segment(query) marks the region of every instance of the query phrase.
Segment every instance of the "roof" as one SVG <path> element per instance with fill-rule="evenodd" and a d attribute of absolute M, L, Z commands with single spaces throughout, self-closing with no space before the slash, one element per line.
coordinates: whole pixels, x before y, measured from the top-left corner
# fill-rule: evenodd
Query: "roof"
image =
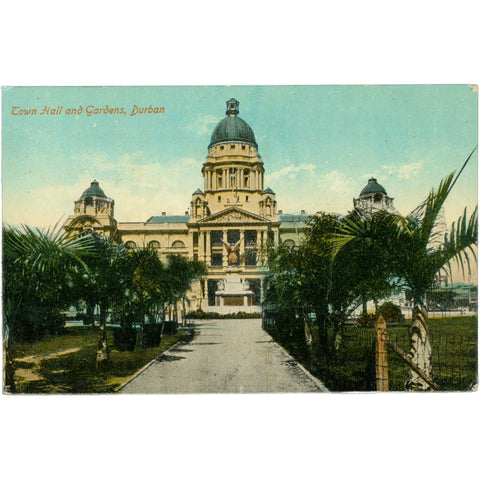
<path fill-rule="evenodd" d="M 107 198 L 104 192 L 100 187 L 98 182 L 95 179 L 93 182 L 92 180 L 90 187 L 85 190 L 82 194 L 81 198 L 84 198 L 88 196 L 95 196 Z"/>
<path fill-rule="evenodd" d="M 376 193 L 382 193 L 386 195 L 387 195 L 387 193 L 382 185 L 379 184 L 376 179 L 372 177 L 368 180 L 368 184 L 364 187 L 360 193 L 360 196 L 365 195 Z"/>
<path fill-rule="evenodd" d="M 149 218 L 146 222 L 147 223 L 188 223 L 190 216 L 186 215 L 164 215 L 160 216 L 153 216 Z"/>
<path fill-rule="evenodd" d="M 193 191 L 193 195 L 201 194 L 205 193 L 199 188 L 198 187 L 194 193 Z"/>
<path fill-rule="evenodd" d="M 263 190 L 263 193 L 267 193 L 274 194 L 273 190 L 269 188 L 267 188 Z"/>
<path fill-rule="evenodd" d="M 301 214 L 280 214 L 280 221 L 283 222 L 307 222 L 311 219 L 311 215 Z"/>
<path fill-rule="evenodd" d="M 253 130 L 251 128 L 245 121 L 238 116 L 239 111 L 238 108 L 239 102 L 234 99 L 230 99 L 227 103 L 227 116 L 217 124 L 212 134 L 209 148 L 215 144 L 224 142 L 235 141 L 248 143 L 258 148 Z"/>

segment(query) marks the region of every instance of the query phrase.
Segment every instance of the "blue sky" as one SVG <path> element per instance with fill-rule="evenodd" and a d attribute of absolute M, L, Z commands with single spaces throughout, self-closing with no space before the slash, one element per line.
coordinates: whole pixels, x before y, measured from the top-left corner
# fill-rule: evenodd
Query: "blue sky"
<path fill-rule="evenodd" d="M 73 213 L 73 203 L 93 179 L 97 179 L 107 195 L 115 199 L 116 216 L 118 221 L 143 221 L 164 211 L 177 215 L 188 209 L 192 191 L 203 186 L 201 168 L 213 128 L 225 115 L 225 101 L 234 96 L 240 101 L 240 115 L 254 130 L 266 171 L 266 184 L 277 193 L 278 207 L 285 212 L 346 211 L 352 208 L 352 201 L 373 174 L 395 200 L 395 205 L 402 214 L 411 211 L 443 177 L 460 166 L 477 143 L 477 91 L 468 85 L 424 86 L 302 86 L 250 87 L 20 87 L 3 89 L 2 175 L 3 179 L 3 220 L 11 224 L 51 225 Z M 477 156 L 476 152 L 446 205 L 445 215 L 450 221 L 459 216 L 466 205 L 471 211 L 477 203 Z M 81 106 L 124 107 L 127 115 L 65 115 L 65 108 Z M 129 115 L 134 104 L 140 106 L 165 107 L 164 115 Z M 12 106 L 38 109 L 37 116 L 12 116 Z M 60 116 L 39 115 L 44 106 L 52 107 L 64 105 Z"/>

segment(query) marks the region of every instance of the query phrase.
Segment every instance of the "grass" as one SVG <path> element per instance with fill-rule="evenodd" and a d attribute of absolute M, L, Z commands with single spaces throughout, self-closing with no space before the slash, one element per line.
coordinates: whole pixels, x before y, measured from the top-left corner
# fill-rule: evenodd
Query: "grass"
<path fill-rule="evenodd" d="M 72 327 L 64 329 L 61 334 L 53 335 L 31 343 L 26 342 L 16 344 L 12 352 L 15 359 L 17 393 L 113 393 L 141 368 L 178 341 L 186 334 L 183 330 L 171 336 L 164 336 L 159 347 L 153 348 L 144 348 L 138 347 L 132 352 L 119 352 L 111 347 L 109 360 L 100 373 L 96 368 L 96 355 L 99 332 L 98 327 Z M 108 328 L 107 335 L 109 345 L 113 345 L 113 332 Z"/>
<path fill-rule="evenodd" d="M 467 317 L 433 318 L 428 321 L 432 350 L 434 379 L 442 391 L 471 391 L 477 383 L 478 363 L 477 355 L 478 335 L 478 316 Z M 327 388 L 336 391 L 363 391 L 375 389 L 374 380 L 374 357 L 373 352 L 374 328 L 346 325 L 341 347 L 330 361 L 330 368 L 325 381 Z M 389 366 L 389 391 L 402 391 L 409 367 L 389 348 L 388 358 Z M 407 354 L 410 346 L 410 322 L 403 326 L 391 326 L 387 328 L 389 337 Z M 320 357 L 313 355 L 314 368 L 325 371 L 325 366 L 315 364 Z"/>

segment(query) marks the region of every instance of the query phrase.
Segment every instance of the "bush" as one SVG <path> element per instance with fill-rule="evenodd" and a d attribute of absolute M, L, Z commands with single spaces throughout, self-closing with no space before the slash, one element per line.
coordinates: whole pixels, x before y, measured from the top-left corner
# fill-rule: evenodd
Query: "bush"
<path fill-rule="evenodd" d="M 178 323 L 175 321 L 164 321 L 163 324 L 163 334 L 166 335 L 173 335 L 177 332 L 178 328 Z"/>
<path fill-rule="evenodd" d="M 136 344 L 136 336 L 137 334 L 136 329 L 132 328 L 115 327 L 113 330 L 113 347 L 119 351 L 134 351 Z"/>
<path fill-rule="evenodd" d="M 387 323 L 405 323 L 405 316 L 403 315 L 400 307 L 391 301 L 387 301 L 380 306 L 377 310 L 377 315 L 382 315 Z"/>
<path fill-rule="evenodd" d="M 142 346 L 145 348 L 149 348 L 158 347 L 160 344 L 162 332 L 162 324 L 144 324 L 142 328 Z"/>
<path fill-rule="evenodd" d="M 189 312 L 186 316 L 187 319 L 232 319 L 260 318 L 262 313 L 250 312 L 239 312 L 228 314 L 221 314 L 217 312 L 206 312 L 202 310 L 195 310 L 197 311 Z"/>
<path fill-rule="evenodd" d="M 376 320 L 378 316 L 377 314 L 363 312 L 360 316 L 357 323 L 361 326 L 371 326 L 375 325 Z"/>

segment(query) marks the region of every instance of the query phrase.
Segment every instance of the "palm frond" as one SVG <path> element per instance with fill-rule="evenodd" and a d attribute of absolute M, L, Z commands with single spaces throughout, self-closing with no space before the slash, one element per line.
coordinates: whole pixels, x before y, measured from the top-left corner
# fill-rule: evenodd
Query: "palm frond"
<path fill-rule="evenodd" d="M 451 172 L 446 178 L 442 179 L 437 189 L 436 190 L 432 189 L 424 202 L 407 216 L 418 221 L 418 228 L 415 235 L 417 236 L 421 244 L 426 248 L 431 241 L 431 238 L 434 231 L 438 224 L 440 213 L 451 189 L 451 186 L 454 180 L 454 172 Z"/>
<path fill-rule="evenodd" d="M 465 275 L 465 265 L 469 273 L 471 272 L 470 257 L 471 255 L 476 263 L 477 257 L 474 247 L 478 241 L 478 207 L 476 207 L 470 218 L 467 215 L 466 207 L 463 214 L 456 222 L 453 222 L 449 233 L 445 234 L 445 238 L 442 246 L 435 255 L 435 261 L 439 268 L 449 268 L 453 260 Z"/>

